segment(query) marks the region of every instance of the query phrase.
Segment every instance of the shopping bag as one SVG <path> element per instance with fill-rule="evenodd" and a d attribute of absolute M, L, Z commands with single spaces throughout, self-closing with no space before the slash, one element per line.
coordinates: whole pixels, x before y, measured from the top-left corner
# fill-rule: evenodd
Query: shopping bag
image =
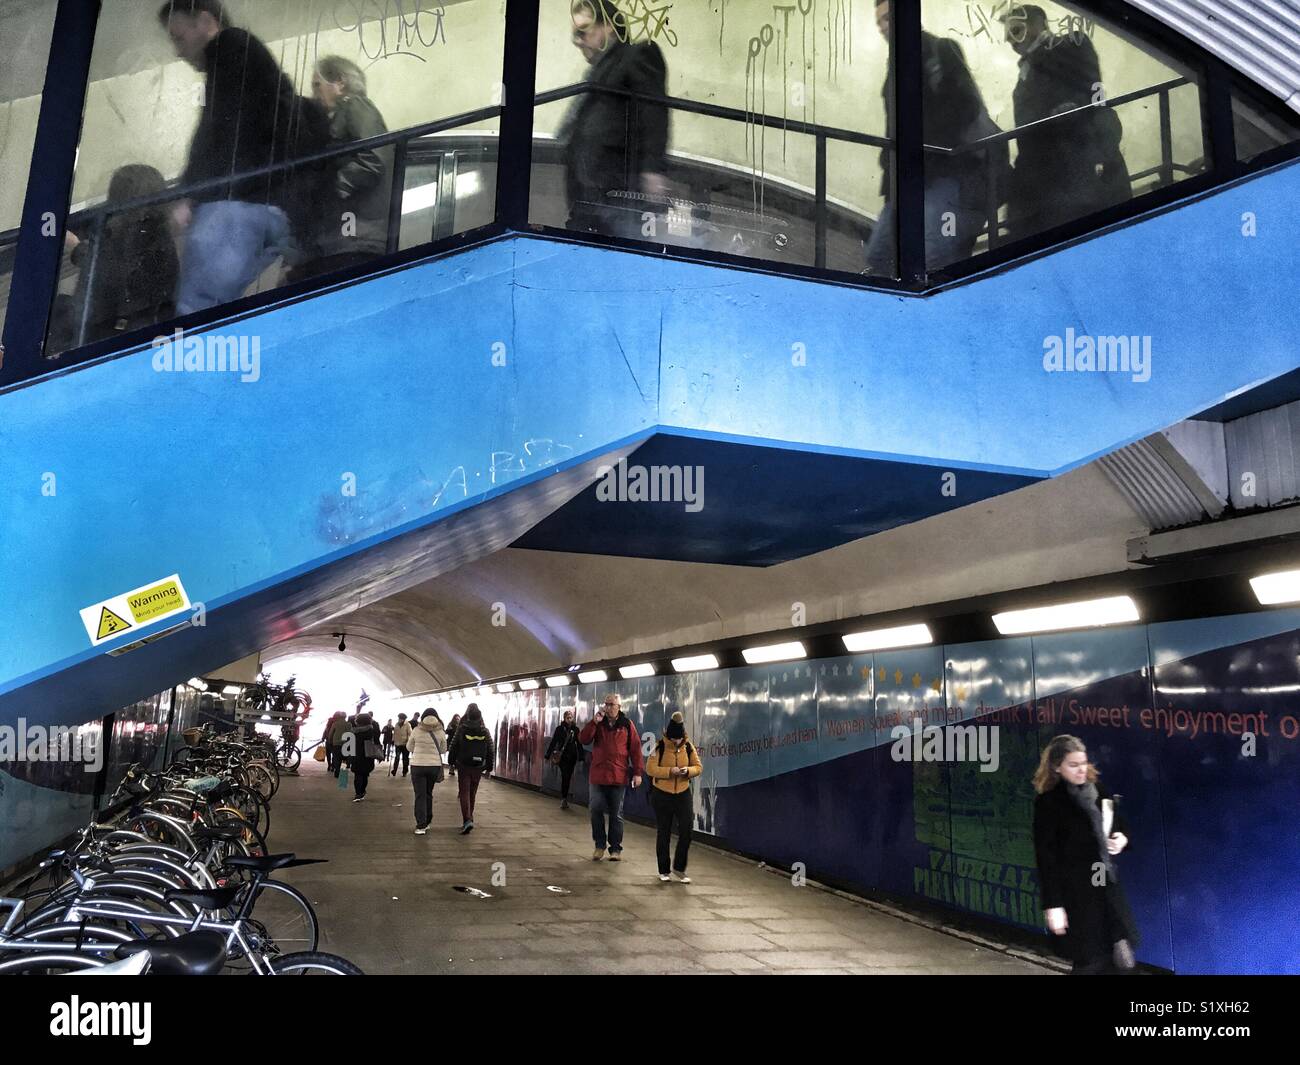
<path fill-rule="evenodd" d="M 349 770 L 345 767 L 340 770 L 338 780 L 338 788 L 341 790 L 345 790 L 348 786 Z"/>
<path fill-rule="evenodd" d="M 313 756 L 316 762 L 325 762 L 327 759 L 327 755 L 323 746 L 318 746 L 315 751 Z"/>

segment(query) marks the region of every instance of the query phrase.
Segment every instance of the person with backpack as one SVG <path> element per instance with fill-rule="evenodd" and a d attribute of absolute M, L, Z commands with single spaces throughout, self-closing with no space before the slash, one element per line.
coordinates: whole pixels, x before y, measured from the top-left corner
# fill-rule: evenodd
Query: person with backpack
<path fill-rule="evenodd" d="M 351 724 L 348 737 L 345 737 L 346 750 L 350 751 L 350 767 L 353 777 L 355 796 L 352 801 L 357 804 L 365 799 L 369 775 L 373 770 L 379 752 L 380 730 L 368 712 L 362 711 L 356 715 Z"/>
<path fill-rule="evenodd" d="M 589 775 L 589 805 L 594 845 L 593 860 L 599 861 L 605 856 L 607 844 L 610 861 L 621 861 L 624 824 L 623 807 L 630 766 L 632 788 L 640 787 L 644 762 L 637 730 L 621 709 L 619 696 L 612 693 L 605 698 L 603 707 L 579 733 L 579 742 L 592 745 Z"/>
<path fill-rule="evenodd" d="M 461 721 L 461 714 L 455 714 L 447 726 L 448 750 Z M 456 766 L 449 758 L 448 775 L 454 777 L 456 774 Z"/>
<path fill-rule="evenodd" d="M 414 809 L 416 824 L 415 835 L 426 835 L 432 817 L 432 798 L 434 786 L 443 779 L 443 753 L 447 751 L 446 732 L 434 708 L 426 708 L 422 713 L 419 723 L 412 731 L 408 743 L 411 766 L 411 776 L 415 794 Z"/>
<path fill-rule="evenodd" d="M 584 748 L 578 740 L 578 731 L 572 709 L 563 712 L 562 720 L 557 726 L 545 754 L 545 760 L 557 766 L 561 773 L 561 810 L 569 809 L 569 797 L 573 773 L 577 764 L 584 760 Z"/>
<path fill-rule="evenodd" d="M 403 778 L 407 775 L 409 768 L 409 756 L 408 743 L 411 735 L 412 727 L 408 722 L 405 713 L 399 713 L 398 722 L 393 731 L 394 755 L 394 764 L 389 775 L 396 777 L 399 765 L 401 765 Z"/>
<path fill-rule="evenodd" d="M 696 750 L 687 737 L 681 711 L 675 712 L 646 764 L 646 771 L 653 781 L 650 799 L 657 823 L 656 849 L 660 882 L 672 879 L 682 883 L 690 883 L 686 868 L 693 827 L 693 808 L 690 781 L 702 773 L 702 766 Z M 671 834 L 675 820 L 677 825 L 678 839 L 670 874 L 669 855 Z"/>
<path fill-rule="evenodd" d="M 342 766 L 343 756 L 343 745 L 350 728 L 348 719 L 343 711 L 338 711 L 332 717 L 326 733 L 328 740 L 327 749 L 328 763 L 330 771 L 335 778 L 339 777 Z"/>
<path fill-rule="evenodd" d="M 458 792 L 463 820 L 461 834 L 466 835 L 474 829 L 473 817 L 477 791 L 481 778 L 491 773 L 495 760 L 495 745 L 476 703 L 470 703 L 456 730 L 448 752 L 450 760 L 458 769 Z"/>
<path fill-rule="evenodd" d="M 319 104 L 298 94 L 266 45 L 249 31 L 235 27 L 222 0 L 166 0 L 157 15 L 178 56 L 204 75 L 204 100 L 179 185 L 185 187 L 221 180 L 216 186 L 197 190 L 173 207 L 173 224 L 184 235 L 174 313 L 181 316 L 237 299 L 277 259 L 291 260 L 295 254 L 293 230 L 305 226 L 318 207 L 323 168 L 318 164 L 250 176 L 254 172 L 328 147 L 330 122 Z"/>

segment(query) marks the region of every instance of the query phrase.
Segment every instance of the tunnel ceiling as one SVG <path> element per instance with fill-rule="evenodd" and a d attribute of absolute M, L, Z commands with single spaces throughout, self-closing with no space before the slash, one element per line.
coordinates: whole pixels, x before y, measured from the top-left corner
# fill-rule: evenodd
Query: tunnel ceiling
<path fill-rule="evenodd" d="M 332 632 L 347 631 L 349 649 L 389 676 L 417 679 L 422 668 L 437 682 L 402 689 L 409 692 L 528 672 L 554 672 L 567 666 L 791 626 L 794 604 L 803 603 L 809 624 L 1124 569 L 1126 540 L 1147 530 L 1095 464 L 1058 478 L 907 526 L 766 569 L 509 548 L 356 611 L 263 652 L 266 662 L 307 648 L 337 651 Z M 350 637 L 353 631 L 381 637 L 388 647 Z"/>

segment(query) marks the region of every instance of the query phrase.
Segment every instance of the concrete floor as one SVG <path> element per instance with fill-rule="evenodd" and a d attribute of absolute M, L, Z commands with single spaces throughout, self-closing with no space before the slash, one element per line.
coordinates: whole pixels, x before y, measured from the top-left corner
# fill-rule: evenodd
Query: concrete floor
<path fill-rule="evenodd" d="M 628 823 L 623 863 L 594 862 L 586 808 L 561 811 L 555 799 L 489 779 L 479 789 L 475 832 L 462 838 L 454 781 L 434 788 L 434 822 L 427 836 L 415 837 L 410 780 L 392 779 L 383 768 L 372 776 L 367 801 L 355 805 L 316 762 L 304 763 L 301 777 L 285 777 L 273 803 L 271 849 L 330 861 L 283 874 L 314 902 L 321 922 L 321 949 L 342 954 L 372 974 L 787 973 L 1048 974 L 1047 968 L 881 912 L 812 886 L 795 887 L 786 879 L 698 843 L 690 851 L 691 885 L 658 882 L 652 829 Z M 474 886 L 493 895 L 485 900 L 455 890 L 456 885 Z M 570 895 L 547 891 L 548 884 L 566 888 Z"/>

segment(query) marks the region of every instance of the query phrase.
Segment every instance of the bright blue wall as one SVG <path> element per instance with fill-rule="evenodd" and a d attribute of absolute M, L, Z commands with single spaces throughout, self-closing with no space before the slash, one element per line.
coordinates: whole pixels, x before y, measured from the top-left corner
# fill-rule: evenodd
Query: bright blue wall
<path fill-rule="evenodd" d="M 1300 908 L 1300 837 L 1293 817 L 1300 801 L 1300 609 L 1241 616 L 935 647 L 490 697 L 500 704 L 498 774 L 557 791 L 559 773 L 541 760 L 562 701 L 585 723 L 608 691 L 616 691 L 649 747 L 672 711 L 682 710 L 705 767 L 695 789 L 696 828 L 777 865 L 803 862 L 809 871 L 866 889 L 911 896 L 1031 929 L 1042 928 L 1032 836 L 1033 773 L 1043 746 L 1060 731 L 1081 737 L 1130 821 L 1132 845 L 1119 870 L 1142 935 L 1140 960 L 1183 973 L 1300 973 L 1300 927 L 1283 916 Z M 971 762 L 913 764 L 892 759 L 890 729 L 918 712 L 928 724 L 970 722 L 999 725 L 999 769 L 988 774 Z M 1228 728 L 1247 724 L 1207 715 L 1262 714 L 1253 756 Z M 644 789 L 629 795 L 628 813 L 651 819 Z M 586 773 L 579 769 L 574 792 L 585 800 Z M 1172 731 L 1156 715 L 1177 712 Z"/>

